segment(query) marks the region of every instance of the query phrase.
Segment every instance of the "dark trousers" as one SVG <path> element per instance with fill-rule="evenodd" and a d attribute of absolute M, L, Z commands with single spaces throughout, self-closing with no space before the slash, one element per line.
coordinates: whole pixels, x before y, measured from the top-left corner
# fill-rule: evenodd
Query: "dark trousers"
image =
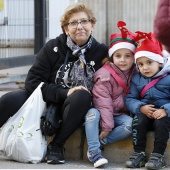
<path fill-rule="evenodd" d="M 92 101 L 92 97 L 91 97 L 90 93 L 84 90 L 80 90 L 72 94 L 58 107 L 63 109 L 61 109 L 62 124 L 57 134 L 54 138 L 52 142 L 52 143 L 57 144 L 64 144 L 65 142 L 74 131 L 81 125 L 82 125 L 85 119 L 85 116 L 88 110 L 90 109 Z M 25 90 L 18 90 L 20 91 L 11 92 L 6 94 L 0 98 L 0 127 L 12 116 L 17 112 L 27 99 L 29 96 Z"/>
<path fill-rule="evenodd" d="M 29 96 L 25 90 L 18 90 L 20 91 L 15 91 L 7 93 L 0 98 L 0 127 L 11 117 L 16 113 L 28 98 Z"/>
<path fill-rule="evenodd" d="M 169 138 L 170 122 L 170 118 L 168 117 L 164 117 L 160 119 L 151 119 L 149 118 L 145 115 L 141 113 L 140 114 L 136 114 L 134 118 L 133 119 L 132 128 L 133 126 L 133 141 L 134 151 L 137 152 L 145 152 L 147 136 L 147 132 L 153 130 L 155 134 L 154 146 L 153 153 L 159 153 L 163 155 L 165 151 L 167 146 L 167 142 Z"/>
<path fill-rule="evenodd" d="M 91 108 L 92 98 L 89 92 L 88 92 L 84 90 L 80 90 L 76 92 L 68 97 L 65 101 L 62 107 L 62 122 L 60 130 L 58 132 L 51 143 L 52 144 L 56 145 L 61 144 L 63 145 L 65 142 L 74 131 L 83 124 L 85 120 L 85 116 L 88 110 Z"/>

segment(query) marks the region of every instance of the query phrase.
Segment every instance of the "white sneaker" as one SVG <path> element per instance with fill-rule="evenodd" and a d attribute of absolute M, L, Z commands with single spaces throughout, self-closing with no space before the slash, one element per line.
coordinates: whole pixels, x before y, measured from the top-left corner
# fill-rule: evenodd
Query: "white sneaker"
<path fill-rule="evenodd" d="M 101 158 L 95 162 L 94 165 L 95 168 L 102 166 L 108 163 L 108 160 L 104 158 Z"/>
<path fill-rule="evenodd" d="M 108 160 L 103 157 L 101 151 L 99 150 L 97 150 L 93 152 L 88 153 L 90 152 L 87 152 L 87 156 L 89 160 L 93 163 L 94 163 L 94 167 L 96 168 L 104 165 L 108 163 Z"/>

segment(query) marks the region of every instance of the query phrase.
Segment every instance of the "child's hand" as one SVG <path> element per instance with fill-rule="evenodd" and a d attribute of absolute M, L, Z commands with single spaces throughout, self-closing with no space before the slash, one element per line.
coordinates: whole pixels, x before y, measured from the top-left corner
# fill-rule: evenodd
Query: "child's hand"
<path fill-rule="evenodd" d="M 153 117 L 156 119 L 160 119 L 167 116 L 167 113 L 165 109 L 159 109 L 154 112 L 153 113 Z"/>
<path fill-rule="evenodd" d="M 157 109 L 154 108 L 154 105 L 145 105 L 140 108 L 140 112 L 141 112 L 146 115 L 146 116 L 150 118 L 154 118 L 153 115 L 153 111 L 154 113 Z"/>
<path fill-rule="evenodd" d="M 100 135 L 99 136 L 100 139 L 102 139 L 106 137 L 107 135 L 108 137 L 109 132 L 107 131 L 101 131 Z"/>

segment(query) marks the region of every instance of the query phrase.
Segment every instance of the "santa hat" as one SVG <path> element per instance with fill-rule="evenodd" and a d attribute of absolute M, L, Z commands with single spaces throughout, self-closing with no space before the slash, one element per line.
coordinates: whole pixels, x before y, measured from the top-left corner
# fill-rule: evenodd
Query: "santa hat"
<path fill-rule="evenodd" d="M 158 62 L 161 63 L 165 62 L 164 61 L 162 51 L 162 46 L 160 42 L 158 41 L 153 33 L 148 33 L 147 35 L 146 33 L 146 38 L 140 43 L 138 45 L 135 52 L 135 63 L 137 58 L 143 57 L 143 56 Z"/>
<path fill-rule="evenodd" d="M 110 44 L 108 54 L 109 52 L 109 57 L 111 57 L 116 50 L 123 48 L 129 49 L 130 50 L 134 53 L 138 43 L 137 43 L 139 39 L 142 39 L 140 38 L 144 36 L 140 33 L 142 32 L 135 33 L 135 34 L 131 32 L 125 27 L 126 25 L 127 24 L 123 21 L 118 21 L 117 26 L 120 29 L 121 33 L 122 34 L 115 34 L 117 33 L 111 34 L 110 39 Z"/>

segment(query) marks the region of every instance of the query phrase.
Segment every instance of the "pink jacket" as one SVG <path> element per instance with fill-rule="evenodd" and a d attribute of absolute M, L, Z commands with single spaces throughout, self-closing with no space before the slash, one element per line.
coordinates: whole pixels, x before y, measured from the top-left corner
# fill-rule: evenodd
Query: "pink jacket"
<path fill-rule="evenodd" d="M 157 11 L 154 22 L 154 32 L 158 40 L 164 45 L 165 45 L 165 49 L 169 52 L 170 52 L 170 0 L 159 0 L 158 8 Z"/>
<path fill-rule="evenodd" d="M 116 115 L 125 114 L 129 114 L 125 106 L 124 101 L 124 97 L 126 93 L 122 87 L 120 87 L 116 80 L 113 78 L 109 71 L 102 67 L 95 73 L 94 78 L 94 83 L 95 83 L 92 91 L 94 107 L 99 110 L 101 115 L 101 119 L 100 123 L 103 131 L 111 131 L 114 127 L 114 121 L 113 116 Z M 112 63 L 108 64 L 113 68 L 115 72 L 119 75 L 124 83 L 129 87 L 131 78 L 135 70 L 135 64 L 127 74 L 129 73 L 129 75 L 126 75 Z"/>

